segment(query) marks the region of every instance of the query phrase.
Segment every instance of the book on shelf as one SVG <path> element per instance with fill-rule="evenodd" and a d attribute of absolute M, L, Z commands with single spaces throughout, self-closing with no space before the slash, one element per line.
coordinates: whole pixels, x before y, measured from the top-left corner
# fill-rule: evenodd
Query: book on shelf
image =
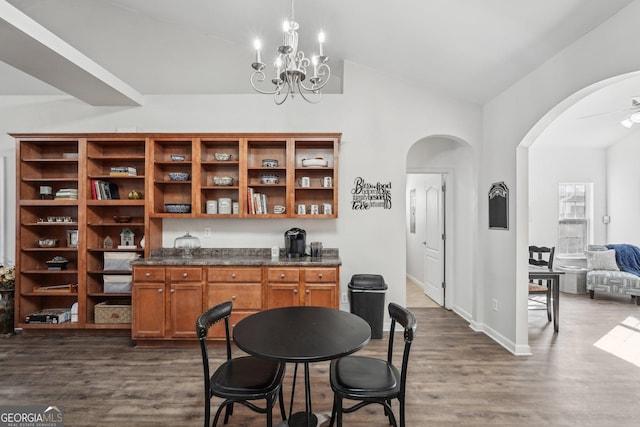
<path fill-rule="evenodd" d="M 78 190 L 76 189 L 62 188 L 56 192 L 55 196 L 55 200 L 77 200 L 78 198 Z"/>
<path fill-rule="evenodd" d="M 93 179 L 90 181 L 92 194 L 92 199 L 97 200 L 116 200 L 120 199 L 119 189 L 117 184 L 116 184 L 101 180 L 95 180 Z"/>
<path fill-rule="evenodd" d="M 255 192 L 253 188 L 249 187 L 247 191 L 248 191 L 247 199 L 248 201 L 248 214 L 255 214 L 262 215 L 268 213 L 268 198 L 266 194 L 259 193 Z"/>
<path fill-rule="evenodd" d="M 137 170 L 135 167 L 121 166 L 115 166 L 110 168 L 110 176 L 137 176 Z"/>

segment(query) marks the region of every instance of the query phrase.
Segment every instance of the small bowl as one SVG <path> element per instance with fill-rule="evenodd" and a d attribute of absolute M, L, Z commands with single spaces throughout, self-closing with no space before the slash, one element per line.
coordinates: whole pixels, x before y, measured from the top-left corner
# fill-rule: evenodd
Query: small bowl
<path fill-rule="evenodd" d="M 57 239 L 42 238 L 38 240 L 38 246 L 42 248 L 49 248 L 58 247 L 59 242 L 58 239 Z"/>
<path fill-rule="evenodd" d="M 278 167 L 278 160 L 274 159 L 263 159 L 262 162 L 262 166 L 265 167 Z"/>
<path fill-rule="evenodd" d="M 113 216 L 115 222 L 118 223 L 127 223 L 131 221 L 133 217 L 129 216 L 119 216 L 115 215 L 117 216 Z"/>
<path fill-rule="evenodd" d="M 48 261 L 44 262 L 47 264 L 47 268 L 50 270 L 64 270 L 69 262 L 69 260 L 65 259 L 66 258 L 59 256 L 57 256 L 52 259 Z"/>
<path fill-rule="evenodd" d="M 170 156 L 172 161 L 184 161 L 186 157 L 185 155 L 174 154 L 170 154 L 172 155 Z"/>
<path fill-rule="evenodd" d="M 261 176 L 261 183 L 264 184 L 277 184 L 279 181 L 279 176 L 275 175 L 268 174 L 264 174 L 262 175 Z"/>
<path fill-rule="evenodd" d="M 189 204 L 165 204 L 165 209 L 167 213 L 190 213 L 191 211 L 191 205 Z"/>
<path fill-rule="evenodd" d="M 233 177 L 226 176 L 222 177 L 213 176 L 213 181 L 214 185 L 219 186 L 229 186 L 233 185 Z"/>
<path fill-rule="evenodd" d="M 232 156 L 232 154 L 228 153 L 219 153 L 215 152 L 214 155 L 215 159 L 219 161 L 227 161 L 231 160 Z"/>
<path fill-rule="evenodd" d="M 169 179 L 172 181 L 188 181 L 190 177 L 191 176 L 187 173 L 183 172 L 170 172 L 169 175 Z"/>

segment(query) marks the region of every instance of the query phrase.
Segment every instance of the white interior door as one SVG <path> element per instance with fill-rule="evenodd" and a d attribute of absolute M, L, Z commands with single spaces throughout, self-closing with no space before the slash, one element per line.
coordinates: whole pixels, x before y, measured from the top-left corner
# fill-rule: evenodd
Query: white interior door
<path fill-rule="evenodd" d="M 426 222 L 424 248 L 424 266 L 425 294 L 441 306 L 444 305 L 444 260 L 444 192 L 442 182 L 442 175 L 434 175 L 434 179 L 427 184 L 425 201 Z"/>

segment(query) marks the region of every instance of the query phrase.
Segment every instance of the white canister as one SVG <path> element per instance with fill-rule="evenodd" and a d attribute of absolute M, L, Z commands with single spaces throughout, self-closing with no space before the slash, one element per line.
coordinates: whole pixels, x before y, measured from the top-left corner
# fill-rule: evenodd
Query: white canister
<path fill-rule="evenodd" d="M 306 205 L 302 204 L 298 204 L 300 205 L 297 205 L 297 214 L 300 215 L 305 215 L 306 213 Z"/>
<path fill-rule="evenodd" d="M 271 254 L 272 258 L 278 258 L 280 253 L 280 248 L 277 246 L 273 246 L 271 249 Z"/>
<path fill-rule="evenodd" d="M 313 205 L 310 205 L 310 213 L 311 215 L 315 215 L 319 214 L 319 205 L 315 204 L 311 204 Z"/>
<path fill-rule="evenodd" d="M 231 214 L 232 212 L 232 202 L 230 198 L 219 198 L 218 201 L 218 213 L 221 214 Z"/>
<path fill-rule="evenodd" d="M 309 176 L 301 176 L 298 181 L 301 188 L 302 187 L 310 187 L 311 185 L 311 180 Z"/>
<path fill-rule="evenodd" d="M 239 202 L 233 202 L 232 205 L 232 213 L 235 214 L 239 214 Z"/>
<path fill-rule="evenodd" d="M 324 203 L 322 204 L 323 208 L 323 214 L 326 215 L 332 215 L 332 205 L 329 203 Z"/>
<path fill-rule="evenodd" d="M 209 214 L 217 214 L 218 212 L 218 201 L 216 200 L 207 200 L 206 203 L 206 213 Z"/>
<path fill-rule="evenodd" d="M 332 187 L 332 177 L 328 176 L 321 178 L 321 183 L 322 187 Z"/>

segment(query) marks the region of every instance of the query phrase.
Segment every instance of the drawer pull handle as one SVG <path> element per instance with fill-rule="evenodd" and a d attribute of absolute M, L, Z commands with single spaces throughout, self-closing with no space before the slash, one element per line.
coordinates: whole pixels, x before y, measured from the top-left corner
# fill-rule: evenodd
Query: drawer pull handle
<path fill-rule="evenodd" d="M 184 272 L 186 273 L 183 273 L 183 277 L 185 278 L 188 277 L 188 273 Z"/>
<path fill-rule="evenodd" d="M 170 292 L 171 293 L 175 293 L 175 289 L 171 289 Z"/>
<path fill-rule="evenodd" d="M 146 277 L 150 277 L 151 275 L 150 271 L 149 273 L 148 271 L 145 275 Z"/>
<path fill-rule="evenodd" d="M 161 289 L 160 287 L 158 290 L 158 293 L 162 293 L 163 291 L 162 287 Z"/>
<path fill-rule="evenodd" d="M 233 300 L 237 299 L 236 298 L 236 296 L 234 295 L 230 298 Z"/>
<path fill-rule="evenodd" d="M 234 273 L 233 272 L 231 276 L 234 280 L 236 278 L 236 274 Z"/>
<path fill-rule="evenodd" d="M 283 273 L 281 273 L 280 278 L 284 279 L 285 278 L 285 274 Z"/>
<path fill-rule="evenodd" d="M 319 279 L 322 279 L 323 278 L 323 274 L 321 273 L 319 273 L 318 276 Z"/>
<path fill-rule="evenodd" d="M 297 288 L 296 290 L 295 288 L 293 291 L 294 294 L 297 294 L 298 292 Z"/>
<path fill-rule="evenodd" d="M 308 294 L 311 292 L 308 290 L 306 290 L 305 293 Z"/>

